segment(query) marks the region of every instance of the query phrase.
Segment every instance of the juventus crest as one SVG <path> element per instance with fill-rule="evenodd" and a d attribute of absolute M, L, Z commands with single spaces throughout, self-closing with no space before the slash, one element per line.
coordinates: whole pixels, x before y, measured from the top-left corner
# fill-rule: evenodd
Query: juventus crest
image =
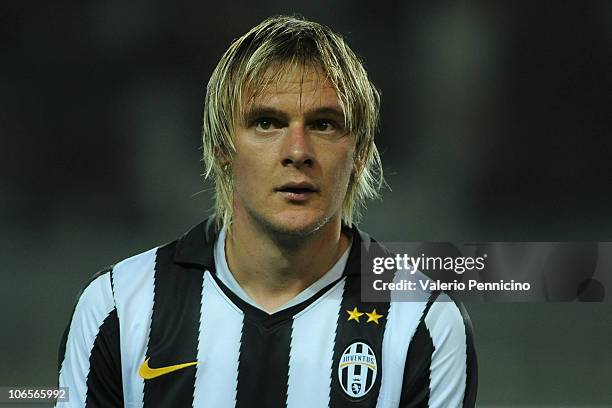
<path fill-rule="evenodd" d="M 338 377 L 340 385 L 347 396 L 355 399 L 365 397 L 367 393 L 371 390 L 375 382 L 378 370 L 376 357 L 370 346 L 363 342 L 359 341 L 355 341 L 346 348 L 339 361 L 338 368 Z"/>

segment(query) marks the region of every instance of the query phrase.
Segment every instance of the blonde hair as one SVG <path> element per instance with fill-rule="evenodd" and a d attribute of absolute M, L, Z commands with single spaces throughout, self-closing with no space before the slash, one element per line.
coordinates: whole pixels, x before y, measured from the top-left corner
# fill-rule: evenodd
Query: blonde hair
<path fill-rule="evenodd" d="M 323 72 L 334 87 L 341 102 L 348 131 L 355 139 L 356 146 L 354 159 L 355 169 L 349 183 L 342 207 L 342 220 L 349 225 L 357 222 L 366 199 L 379 197 L 379 191 L 384 181 L 380 156 L 373 139 L 378 126 L 380 94 L 370 81 L 361 62 L 341 37 L 326 26 L 298 17 L 276 16 L 267 19 L 233 42 L 221 58 L 208 83 L 205 97 L 202 134 L 203 142 L 204 177 L 213 179 L 215 187 L 214 217 L 218 226 L 229 225 L 232 218 L 233 184 L 230 162 L 235 152 L 233 141 L 233 130 L 244 113 L 243 96 L 248 88 L 251 100 L 259 92 L 294 68 L 310 65 Z M 275 72 L 271 78 L 269 71 Z"/>

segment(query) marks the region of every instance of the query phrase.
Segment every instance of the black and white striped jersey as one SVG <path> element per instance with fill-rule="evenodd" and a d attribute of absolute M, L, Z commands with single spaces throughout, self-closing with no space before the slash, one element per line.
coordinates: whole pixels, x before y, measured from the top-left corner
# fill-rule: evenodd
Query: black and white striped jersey
<path fill-rule="evenodd" d="M 424 302 L 396 302 L 362 303 L 360 297 L 360 249 L 363 242 L 375 243 L 364 233 L 353 227 L 351 248 L 343 275 L 305 300 L 271 315 L 244 301 L 224 285 L 215 272 L 214 247 L 216 232 L 209 220 L 195 227 L 179 240 L 125 260 L 93 277 L 80 296 L 61 344 L 59 356 L 59 385 L 69 387 L 69 402 L 57 406 L 92 407 L 286 407 L 290 408 L 313 407 L 474 407 L 476 396 L 477 372 L 471 325 L 462 305 L 437 292 L 428 294 Z"/>

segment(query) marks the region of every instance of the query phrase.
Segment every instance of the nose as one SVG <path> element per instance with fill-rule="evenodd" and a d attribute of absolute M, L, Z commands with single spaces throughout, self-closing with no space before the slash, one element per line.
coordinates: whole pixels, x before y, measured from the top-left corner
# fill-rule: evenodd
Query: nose
<path fill-rule="evenodd" d="M 288 126 L 287 134 L 285 136 L 281 156 L 282 157 L 281 161 L 284 166 L 295 166 L 296 168 L 300 168 L 304 166 L 312 166 L 314 163 L 314 152 L 311 139 L 307 132 L 304 124 L 300 122 L 301 123 L 293 123 Z"/>

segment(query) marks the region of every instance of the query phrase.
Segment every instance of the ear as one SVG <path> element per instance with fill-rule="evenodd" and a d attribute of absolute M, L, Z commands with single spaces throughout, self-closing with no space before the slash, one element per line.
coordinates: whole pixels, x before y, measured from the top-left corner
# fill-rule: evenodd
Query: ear
<path fill-rule="evenodd" d="M 230 176 L 231 174 L 231 161 L 229 160 L 221 160 L 219 163 L 221 167 L 222 174 L 225 176 Z"/>
<path fill-rule="evenodd" d="M 221 168 L 224 169 L 229 166 L 231 165 L 231 157 L 225 153 L 219 148 L 217 147 L 215 150 L 215 159 Z"/>
<path fill-rule="evenodd" d="M 355 157 L 353 165 L 353 173 L 355 176 L 359 176 L 363 170 L 365 166 L 365 160 L 366 154 L 364 150 L 362 148 L 362 151 L 358 152 Z"/>

